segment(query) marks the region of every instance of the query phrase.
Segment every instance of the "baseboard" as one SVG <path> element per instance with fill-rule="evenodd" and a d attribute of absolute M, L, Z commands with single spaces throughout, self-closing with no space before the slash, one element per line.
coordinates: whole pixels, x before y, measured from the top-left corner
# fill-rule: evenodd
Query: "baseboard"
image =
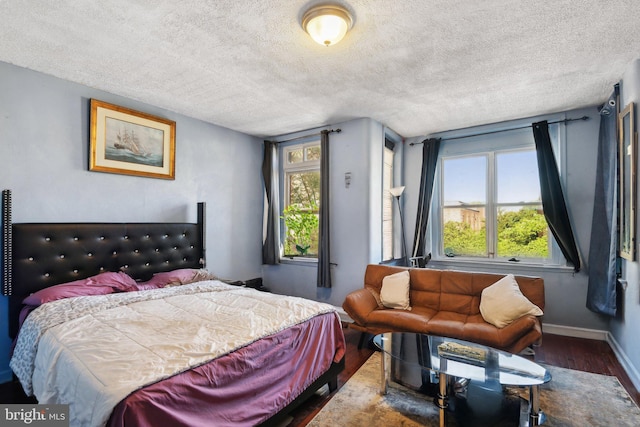
<path fill-rule="evenodd" d="M 620 346 L 613 335 L 609 333 L 607 335 L 607 341 L 611 347 L 620 363 L 632 382 L 636 390 L 640 390 L 640 374 L 629 359 L 624 351 Z"/>
<path fill-rule="evenodd" d="M 542 325 L 543 333 L 580 338 L 591 339 L 603 341 L 607 341 L 608 331 L 583 328 L 543 323 Z"/>

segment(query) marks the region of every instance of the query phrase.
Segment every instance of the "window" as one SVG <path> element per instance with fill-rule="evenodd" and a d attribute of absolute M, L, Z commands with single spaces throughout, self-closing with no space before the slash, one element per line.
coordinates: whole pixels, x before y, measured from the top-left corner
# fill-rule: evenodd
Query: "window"
<path fill-rule="evenodd" d="M 559 264 L 562 258 L 545 221 L 541 199 L 536 154 L 533 139 L 529 131 L 518 135 L 511 141 L 508 132 L 495 140 L 484 138 L 476 143 L 469 141 L 444 142 L 446 148 L 442 150 L 434 198 L 434 217 L 432 234 L 437 251 L 441 258 L 452 258 L 517 262 L 521 261 L 534 264 Z M 555 134 L 557 140 L 557 128 Z"/>
<path fill-rule="evenodd" d="M 288 146 L 283 148 L 282 155 L 283 160 L 282 164 L 283 200 L 283 207 L 281 215 L 284 227 L 283 245 L 285 257 L 296 257 L 317 258 L 318 250 L 318 234 L 320 198 L 320 141 L 315 141 L 306 143 Z"/>
<path fill-rule="evenodd" d="M 394 258 L 393 248 L 393 197 L 389 191 L 393 186 L 393 169 L 394 155 L 393 148 L 388 148 L 390 147 L 385 145 L 383 157 L 383 192 L 382 196 L 383 202 L 382 225 L 383 226 L 382 243 L 383 247 L 382 260 L 386 261 Z"/>

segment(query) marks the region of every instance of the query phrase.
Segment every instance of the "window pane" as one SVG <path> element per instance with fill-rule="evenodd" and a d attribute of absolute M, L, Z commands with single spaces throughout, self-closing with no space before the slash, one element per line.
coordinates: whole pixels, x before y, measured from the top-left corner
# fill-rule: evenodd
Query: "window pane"
<path fill-rule="evenodd" d="M 486 220 L 484 207 L 468 207 L 464 205 L 460 205 L 455 207 L 448 207 L 443 209 L 443 242 L 444 254 L 447 256 L 487 256 L 486 233 Z"/>
<path fill-rule="evenodd" d="M 307 172 L 288 173 L 289 197 L 288 204 L 298 204 L 302 206 L 306 209 L 317 210 L 319 206 L 320 198 L 320 175 L 319 171 L 311 171 Z"/>
<path fill-rule="evenodd" d="M 320 146 L 314 146 L 310 147 L 306 148 L 307 161 L 313 161 L 320 160 L 321 154 Z"/>
<path fill-rule="evenodd" d="M 287 162 L 290 163 L 298 163 L 303 161 L 303 152 L 302 148 L 298 149 L 288 151 L 287 158 Z"/>
<path fill-rule="evenodd" d="M 393 259 L 393 248 L 392 244 L 393 238 L 393 223 L 390 221 L 383 221 L 383 230 L 382 234 L 383 242 L 383 247 L 382 260 L 388 260 Z"/>
<path fill-rule="evenodd" d="M 529 206 L 511 206 L 499 208 L 497 217 L 498 257 L 535 258 L 549 258 L 548 231 L 547 224 L 543 213 L 542 206 L 533 207 Z"/>
<path fill-rule="evenodd" d="M 302 209 L 297 205 L 289 205 L 283 212 L 283 217 L 285 221 L 286 232 L 286 236 L 284 244 L 284 252 L 285 256 L 294 256 L 317 257 L 318 251 L 318 228 L 319 220 L 317 212 L 312 212 Z"/>
<path fill-rule="evenodd" d="M 487 256 L 486 225 L 486 202 L 487 156 L 478 156 L 448 159 L 443 160 L 443 183 L 444 203 L 446 207 L 442 209 L 443 237 L 443 248 L 446 256 Z"/>
<path fill-rule="evenodd" d="M 444 205 L 474 204 L 478 204 L 482 205 L 486 204 L 486 191 L 487 187 L 486 182 L 487 161 L 485 156 L 478 156 L 474 157 L 469 157 L 450 159 L 443 160 L 444 199 Z"/>
<path fill-rule="evenodd" d="M 286 256 L 296 256 L 317 257 L 318 249 L 318 210 L 320 202 L 320 175 L 319 171 L 287 173 L 287 183 L 289 190 L 289 199 L 282 216 L 285 224 L 286 234 L 284 251 Z"/>
<path fill-rule="evenodd" d="M 497 173 L 498 203 L 521 203 L 540 202 L 541 198 L 540 193 L 539 177 L 537 165 L 537 158 L 535 150 L 518 152 L 502 153 L 496 155 L 497 169 Z"/>
<path fill-rule="evenodd" d="M 393 168 L 394 152 L 388 148 L 385 148 L 383 158 L 383 192 L 382 197 L 383 201 L 382 214 L 383 225 L 382 242 L 382 260 L 389 260 L 394 257 L 393 250 L 393 198 L 389 191 L 392 187 L 393 183 Z"/>

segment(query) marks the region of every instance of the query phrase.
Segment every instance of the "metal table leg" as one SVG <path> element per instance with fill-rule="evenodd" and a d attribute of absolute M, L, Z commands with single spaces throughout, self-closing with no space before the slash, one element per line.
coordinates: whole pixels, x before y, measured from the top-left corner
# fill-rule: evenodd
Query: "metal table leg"
<path fill-rule="evenodd" d="M 528 427 L 542 425 L 546 420 L 546 416 L 540 408 L 539 391 L 539 385 L 534 385 L 529 387 L 529 400 L 528 423 Z"/>
<path fill-rule="evenodd" d="M 439 427 L 445 427 L 446 421 L 446 412 L 448 405 L 447 387 L 448 383 L 448 376 L 440 371 L 439 376 L 439 391 L 437 396 L 434 401 L 435 405 L 439 408 Z"/>
<path fill-rule="evenodd" d="M 388 353 L 388 351 L 391 351 L 391 334 L 386 334 L 382 339 L 382 343 L 384 347 L 381 352 L 381 373 L 380 394 L 386 394 L 389 382 L 391 366 L 391 357 Z"/>

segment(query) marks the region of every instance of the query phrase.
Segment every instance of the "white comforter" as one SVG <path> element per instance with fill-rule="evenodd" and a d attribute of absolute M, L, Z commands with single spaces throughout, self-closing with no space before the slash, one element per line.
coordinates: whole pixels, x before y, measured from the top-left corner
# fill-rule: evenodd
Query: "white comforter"
<path fill-rule="evenodd" d="M 40 403 L 70 403 L 71 424 L 79 426 L 101 426 L 106 423 L 114 406 L 129 394 L 139 388 L 209 361 L 295 324 L 303 322 L 319 314 L 335 310 L 330 305 L 299 298 L 282 296 L 229 285 L 216 281 L 206 281 L 183 286 L 147 291 L 65 299 L 45 304 L 31 313 L 22 327 L 10 365 L 28 394 L 33 393 Z"/>

